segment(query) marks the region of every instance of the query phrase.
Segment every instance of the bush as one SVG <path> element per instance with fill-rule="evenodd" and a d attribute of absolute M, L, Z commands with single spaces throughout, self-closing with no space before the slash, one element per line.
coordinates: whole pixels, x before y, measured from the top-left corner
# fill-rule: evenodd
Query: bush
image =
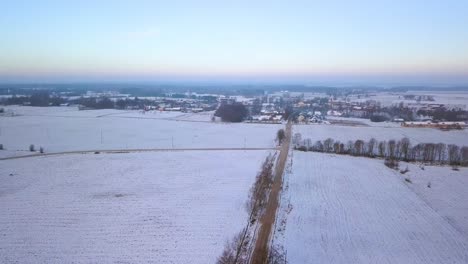
<path fill-rule="evenodd" d="M 0 150 L 3 150 L 4 149 L 3 144 L 0 144 Z"/>
<path fill-rule="evenodd" d="M 384 162 L 385 166 L 386 166 L 392 169 L 398 170 L 399 166 L 399 162 L 397 160 L 393 159 L 386 159 Z"/>
<path fill-rule="evenodd" d="M 41 152 L 39 153 L 44 153 L 44 148 L 41 146 L 39 150 Z"/>
<path fill-rule="evenodd" d="M 405 173 L 409 172 L 409 168 L 407 167 L 406 166 L 405 170 L 401 170 L 400 172 L 401 174 L 405 174 Z"/>
<path fill-rule="evenodd" d="M 31 144 L 29 147 L 29 151 L 34 152 L 35 151 L 35 147 L 34 144 Z"/>
<path fill-rule="evenodd" d="M 297 148 L 297 150 L 307 152 L 307 147 L 305 146 L 301 146 Z"/>

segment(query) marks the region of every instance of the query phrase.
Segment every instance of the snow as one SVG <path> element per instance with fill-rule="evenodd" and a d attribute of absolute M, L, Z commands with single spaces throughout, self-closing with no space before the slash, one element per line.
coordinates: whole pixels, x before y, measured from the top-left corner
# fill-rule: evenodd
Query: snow
<path fill-rule="evenodd" d="M 326 125 L 320 124 L 315 124 L 313 125 L 298 125 L 294 127 L 294 133 L 301 133 L 303 139 L 309 138 L 312 140 L 312 144 L 319 140 L 323 140 L 330 138 L 346 143 L 347 141 L 361 139 L 367 141 L 372 138 L 379 140 L 388 140 L 393 139 L 398 140 L 404 137 L 408 137 L 413 144 L 422 143 L 437 143 L 441 142 L 447 144 L 468 145 L 468 129 L 444 131 L 432 128 L 412 128 L 397 126 L 382 127 L 376 126 L 370 126 L 366 127 L 362 126 Z"/>
<path fill-rule="evenodd" d="M 176 151 L 172 152 L 109 154 L 79 154 L 0 161 L 0 244 L 0 263 L 41 263 L 213 263 L 223 250 L 224 244 L 244 227 L 248 218 L 244 205 L 255 176 L 268 152 L 264 151 Z"/>
<path fill-rule="evenodd" d="M 21 115 L 12 117 L 0 117 L 0 141 L 8 151 L 28 150 L 30 144 L 34 144 L 38 149 L 40 145 L 48 152 L 73 151 L 77 150 L 155 148 L 241 148 L 245 147 L 258 148 L 266 148 L 275 147 L 276 131 L 283 125 L 263 124 L 231 123 L 199 122 L 211 118 L 210 114 L 203 113 L 195 114 L 174 113 L 168 112 L 143 114 L 137 111 L 101 110 L 82 111 L 69 107 L 49 107 L 45 108 L 31 107 L 17 107 L 16 111 Z"/>
<path fill-rule="evenodd" d="M 408 168 L 410 171 L 403 175 L 400 174 L 401 178 L 408 178 L 413 182 L 407 185 L 432 208 L 458 230 L 464 234 L 468 239 L 468 192 L 466 188 L 468 185 L 468 168 L 464 167 L 460 167 L 457 171 L 452 170 L 451 167 L 443 166 L 422 166 L 415 164 L 400 162 L 400 169 Z M 430 182 L 430 188 L 427 187 Z"/>
<path fill-rule="evenodd" d="M 417 95 L 432 96 L 435 101 L 421 101 L 421 103 L 438 104 L 443 104 L 449 106 L 455 106 L 460 107 L 463 109 L 467 109 L 468 105 L 468 93 L 461 91 L 410 91 L 406 92 L 378 92 L 373 94 L 368 97 L 362 96 L 358 99 L 357 95 L 349 96 L 349 99 L 353 102 L 364 102 L 368 100 L 374 100 L 380 102 L 382 106 L 388 106 L 397 105 L 401 102 L 408 103 L 416 103 L 416 100 L 405 100 L 403 95 Z"/>
<path fill-rule="evenodd" d="M 289 263 L 468 263 L 468 241 L 466 237 L 408 187 L 397 171 L 386 168 L 381 160 L 295 151 L 293 157 L 292 174 L 287 177 L 289 186 L 282 195 L 282 204 L 291 203 L 292 209 L 287 218 L 284 243 Z"/>

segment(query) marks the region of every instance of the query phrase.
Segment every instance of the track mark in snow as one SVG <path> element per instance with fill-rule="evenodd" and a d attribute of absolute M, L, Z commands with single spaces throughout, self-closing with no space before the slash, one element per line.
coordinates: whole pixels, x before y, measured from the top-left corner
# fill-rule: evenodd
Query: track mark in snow
<path fill-rule="evenodd" d="M 290 263 L 468 263 L 468 248 L 467 239 L 409 189 L 395 172 L 387 168 L 380 161 L 344 156 L 339 156 L 316 153 L 294 152 L 293 174 L 289 178 L 289 189 L 285 196 L 290 196 L 294 210 L 290 212 L 285 234 L 285 246 Z"/>

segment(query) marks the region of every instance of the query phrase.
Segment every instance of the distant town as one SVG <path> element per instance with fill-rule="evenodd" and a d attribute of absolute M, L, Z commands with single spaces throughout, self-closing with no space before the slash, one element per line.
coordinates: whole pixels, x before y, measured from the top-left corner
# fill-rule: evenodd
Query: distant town
<path fill-rule="evenodd" d="M 437 97 L 437 90 L 434 95 L 406 89 L 370 89 L 366 88 L 318 89 L 306 92 L 298 91 L 293 86 L 292 91 L 282 90 L 278 86 L 274 89 L 250 88 L 227 92 L 214 88 L 204 89 L 188 87 L 159 89 L 143 88 L 127 89 L 123 88 L 105 89 L 91 89 L 71 87 L 16 87 L 2 86 L 0 90 L 0 105 L 47 106 L 76 106 L 81 110 L 104 109 L 139 110 L 143 113 L 151 111 L 164 111 L 190 113 L 212 112 L 212 121 L 266 123 L 280 124 L 290 119 L 299 124 L 345 122 L 360 125 L 359 119 L 374 122 L 398 122 L 404 127 L 430 127 L 444 129 L 465 129 L 468 118 L 467 103 L 466 97 L 441 100 Z M 5 108 L 0 108 L 1 115 L 15 114 L 6 112 Z M 338 116 L 341 121 L 334 120 Z M 342 120 L 349 117 L 349 121 Z"/>

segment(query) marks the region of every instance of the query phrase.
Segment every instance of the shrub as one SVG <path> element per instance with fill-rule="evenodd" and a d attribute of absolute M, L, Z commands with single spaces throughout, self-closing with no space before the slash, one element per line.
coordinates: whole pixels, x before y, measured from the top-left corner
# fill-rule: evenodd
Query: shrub
<path fill-rule="evenodd" d="M 35 151 L 35 147 L 34 144 L 31 144 L 29 147 L 29 151 L 34 152 Z"/>
<path fill-rule="evenodd" d="M 41 146 L 39 150 L 41 152 L 39 153 L 44 153 L 44 148 Z"/>
<path fill-rule="evenodd" d="M 410 178 L 405 178 L 405 181 L 409 183 L 413 183 L 412 182 Z"/>
<path fill-rule="evenodd" d="M 399 162 L 397 160 L 393 159 L 386 159 L 384 162 L 384 164 L 388 167 L 392 169 L 398 170 L 399 166 Z"/>
<path fill-rule="evenodd" d="M 3 150 L 4 149 L 3 144 L 0 144 L 0 150 Z"/>
<path fill-rule="evenodd" d="M 307 147 L 305 146 L 301 146 L 297 148 L 297 150 L 306 152 L 307 151 Z"/>
<path fill-rule="evenodd" d="M 401 174 L 405 174 L 405 173 L 409 172 L 409 168 L 407 167 L 406 166 L 405 170 L 401 170 L 400 172 Z"/>

